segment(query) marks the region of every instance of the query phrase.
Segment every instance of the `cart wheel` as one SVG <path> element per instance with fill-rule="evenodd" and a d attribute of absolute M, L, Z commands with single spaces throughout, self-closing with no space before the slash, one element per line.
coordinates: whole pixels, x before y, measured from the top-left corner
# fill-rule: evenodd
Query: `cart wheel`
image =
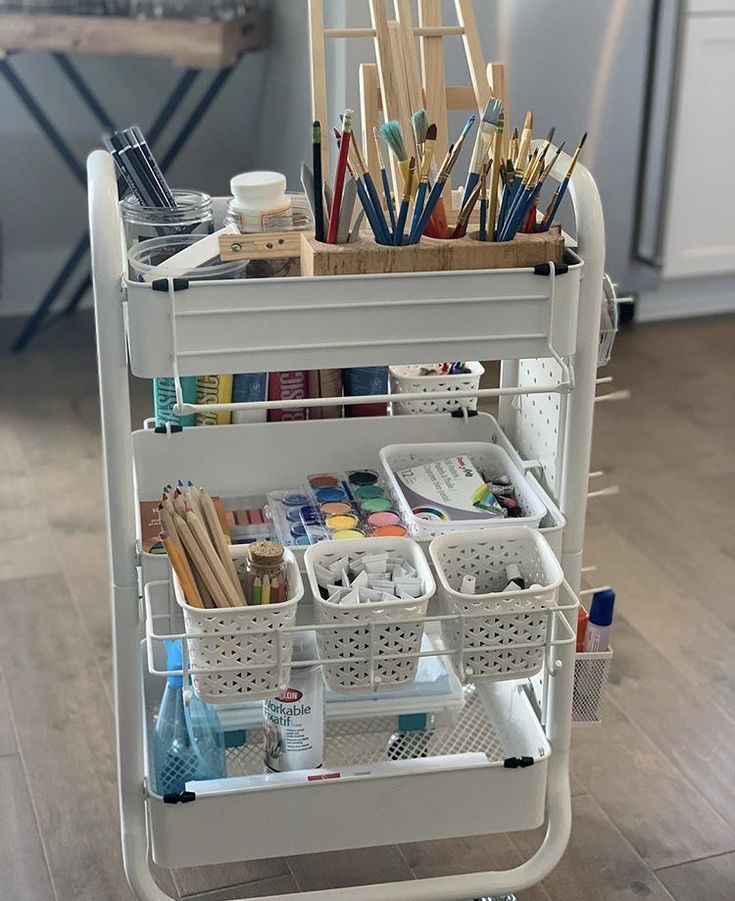
<path fill-rule="evenodd" d="M 489 896 L 477 899 L 474 899 L 474 901 L 517 901 L 516 896 L 512 894 L 509 894 L 501 896 Z"/>

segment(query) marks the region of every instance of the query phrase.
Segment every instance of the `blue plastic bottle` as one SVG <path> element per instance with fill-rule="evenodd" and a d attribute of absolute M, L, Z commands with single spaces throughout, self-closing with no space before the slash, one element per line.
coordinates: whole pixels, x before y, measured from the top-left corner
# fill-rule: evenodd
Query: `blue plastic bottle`
<path fill-rule="evenodd" d="M 169 675 L 167 680 L 156 721 L 154 733 L 154 757 L 155 791 L 160 795 L 183 793 L 187 781 L 221 778 L 226 777 L 226 767 L 223 731 L 215 709 L 194 696 L 185 705 L 184 700 L 183 676 L 179 675 Z M 167 670 L 180 670 L 182 666 L 182 653 L 180 641 L 167 641 Z"/>

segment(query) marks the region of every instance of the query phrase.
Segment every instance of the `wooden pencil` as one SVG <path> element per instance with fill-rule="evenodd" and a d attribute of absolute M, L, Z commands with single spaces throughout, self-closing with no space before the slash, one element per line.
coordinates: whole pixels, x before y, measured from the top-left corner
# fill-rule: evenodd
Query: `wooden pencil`
<path fill-rule="evenodd" d="M 202 520 L 194 510 L 188 508 L 186 520 L 200 548 L 226 597 L 229 606 L 241 606 L 241 602 L 229 575 L 215 548 Z"/>
<path fill-rule="evenodd" d="M 196 568 L 201 576 L 209 591 L 216 606 L 220 608 L 226 608 L 231 606 L 216 577 L 203 553 L 186 520 L 177 514 L 174 519 L 178 534 L 192 564 L 192 569 Z"/>
<path fill-rule="evenodd" d="M 242 587 L 236 571 L 235 565 L 225 539 L 212 499 L 204 489 L 200 488 L 198 492 L 200 504 L 207 527 L 212 538 L 215 549 L 217 553 L 228 572 L 240 600 L 240 605 L 245 605 L 246 601 Z"/>
<path fill-rule="evenodd" d="M 190 606 L 202 609 L 204 605 L 194 582 L 188 563 L 177 545 L 167 531 L 161 531 L 160 536 L 172 567 L 180 583 L 186 602 Z"/>

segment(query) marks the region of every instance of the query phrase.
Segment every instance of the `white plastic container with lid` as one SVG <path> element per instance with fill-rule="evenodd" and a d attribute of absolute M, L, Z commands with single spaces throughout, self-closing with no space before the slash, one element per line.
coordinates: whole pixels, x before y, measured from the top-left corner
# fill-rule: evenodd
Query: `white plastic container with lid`
<path fill-rule="evenodd" d="M 275 231 L 291 227 L 293 223 L 292 198 L 286 194 L 287 178 L 280 173 L 268 171 L 254 171 L 240 174 L 233 177 L 230 182 L 231 191 L 233 196 L 228 205 L 228 219 L 238 225 L 242 233 L 254 232 Z"/>

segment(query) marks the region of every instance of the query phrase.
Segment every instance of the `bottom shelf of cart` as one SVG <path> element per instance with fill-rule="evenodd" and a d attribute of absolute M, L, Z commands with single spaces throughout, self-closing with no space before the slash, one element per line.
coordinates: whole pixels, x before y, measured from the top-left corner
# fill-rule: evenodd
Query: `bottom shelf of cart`
<path fill-rule="evenodd" d="M 521 682 L 501 682 L 465 687 L 463 708 L 456 718 L 423 732 L 398 733 L 390 718 L 327 720 L 325 766 L 320 770 L 265 776 L 262 763 L 262 730 L 257 726 L 243 731 L 239 746 L 228 749 L 228 779 L 194 785 L 195 797 L 185 803 L 168 803 L 153 793 L 147 795 L 149 841 L 154 862 L 165 867 L 194 866 L 296 854 L 537 828 L 544 820 L 547 767 L 551 749 Z M 163 681 L 147 674 L 146 730 L 151 730 Z"/>

